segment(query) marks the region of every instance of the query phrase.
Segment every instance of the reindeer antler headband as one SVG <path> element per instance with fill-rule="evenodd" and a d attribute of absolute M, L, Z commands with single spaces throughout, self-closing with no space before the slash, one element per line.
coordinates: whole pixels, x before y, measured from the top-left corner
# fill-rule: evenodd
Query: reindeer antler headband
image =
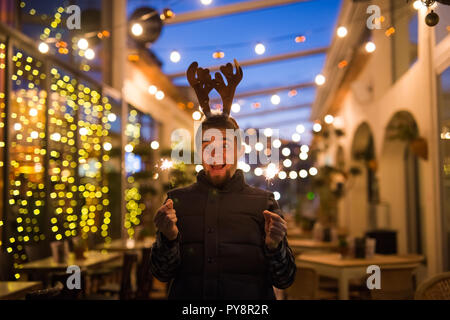
<path fill-rule="evenodd" d="M 231 63 L 228 63 L 220 67 L 220 71 L 224 74 L 227 81 L 227 86 L 220 72 L 216 72 L 213 80 L 211 77 L 209 69 L 199 68 L 197 62 L 192 63 L 187 70 L 187 78 L 189 83 L 195 92 L 202 110 L 206 117 L 211 117 L 211 111 L 209 103 L 209 93 L 214 87 L 220 95 L 223 103 L 223 109 L 222 113 L 228 117 L 230 113 L 232 103 L 237 85 L 239 84 L 243 77 L 243 73 L 242 69 L 235 58 L 234 61 L 236 69 L 236 73 L 235 74 Z"/>

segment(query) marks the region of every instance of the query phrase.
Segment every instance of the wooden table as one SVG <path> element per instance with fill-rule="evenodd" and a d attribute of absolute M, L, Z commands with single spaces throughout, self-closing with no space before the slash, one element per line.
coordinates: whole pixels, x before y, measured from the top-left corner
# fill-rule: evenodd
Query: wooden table
<path fill-rule="evenodd" d="M 151 248 L 152 245 L 155 240 L 154 236 L 149 238 L 142 240 L 131 241 L 128 239 L 121 239 L 113 240 L 112 242 L 108 243 L 104 243 L 97 246 L 97 249 L 101 250 L 112 251 L 117 251 L 121 252 L 128 251 L 141 250 L 145 248 Z"/>
<path fill-rule="evenodd" d="M 70 254 L 68 260 L 61 263 L 54 261 L 53 257 L 49 257 L 31 262 L 25 263 L 18 271 L 28 273 L 37 272 L 49 272 L 66 271 L 69 266 L 74 265 L 79 266 L 82 271 L 87 269 L 92 268 L 111 261 L 121 258 L 122 255 L 120 253 L 101 251 L 89 251 L 84 254 L 86 258 L 82 260 L 80 258 L 79 260 L 75 259 L 74 255 Z"/>
<path fill-rule="evenodd" d="M 349 300 L 349 280 L 355 278 L 361 278 L 368 275 L 367 272 L 367 267 L 371 265 L 384 266 L 392 266 L 411 265 L 417 268 L 424 259 L 424 257 L 419 255 L 406 255 L 402 256 L 398 255 L 376 255 L 372 258 L 362 259 L 351 258 L 347 259 L 342 259 L 340 253 L 310 254 L 305 253 L 298 256 L 296 260 L 298 266 L 313 268 L 320 275 L 336 278 L 338 280 L 339 292 L 339 299 L 344 300 Z"/>
<path fill-rule="evenodd" d="M 318 241 L 311 239 L 302 239 L 288 238 L 288 243 L 292 250 L 297 253 L 301 252 L 322 251 L 332 251 L 337 249 L 338 247 L 338 243 L 336 242 L 326 242 Z"/>
<path fill-rule="evenodd" d="M 31 291 L 42 289 L 42 282 L 13 281 L 0 281 L 0 300 L 16 300 L 24 298 L 27 293 Z"/>

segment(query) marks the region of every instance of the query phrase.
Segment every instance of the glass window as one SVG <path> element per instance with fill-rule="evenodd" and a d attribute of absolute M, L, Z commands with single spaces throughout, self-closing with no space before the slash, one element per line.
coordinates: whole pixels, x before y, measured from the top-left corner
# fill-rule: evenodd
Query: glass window
<path fill-rule="evenodd" d="M 107 156 L 107 160 L 104 164 L 104 178 L 109 188 L 109 202 L 108 209 L 111 214 L 110 220 L 109 233 L 111 238 L 115 239 L 121 236 L 122 219 L 121 212 L 121 193 L 122 177 L 121 173 L 122 153 L 121 154 L 122 146 L 121 116 L 122 100 L 117 100 L 111 97 L 107 97 L 109 101 L 105 106 L 105 107 L 111 108 L 106 116 L 109 122 L 104 126 L 110 128 L 109 133 L 105 140 L 104 147 L 105 156 Z M 101 230 L 102 235 L 107 235 L 106 225 L 102 227 L 106 230 Z"/>
<path fill-rule="evenodd" d="M 47 151 L 45 146 L 46 136 L 46 109 L 47 92 L 43 90 L 43 82 L 47 76 L 43 71 L 43 63 L 32 56 L 18 49 L 14 49 L 12 60 L 12 90 L 10 94 L 10 100 L 9 123 L 8 128 L 10 145 L 8 147 L 9 153 L 8 202 L 8 207 L 6 219 L 7 223 L 7 250 L 13 254 L 16 265 L 27 260 L 24 247 L 30 243 L 45 240 L 45 214 L 44 209 L 46 196 L 45 191 L 45 159 Z"/>
<path fill-rule="evenodd" d="M 438 95 L 439 117 L 440 139 L 440 145 L 441 163 L 440 167 L 442 207 L 443 226 L 444 226 L 443 234 L 445 270 L 450 271 L 450 187 L 450 66 L 439 76 L 438 81 L 439 97 Z"/>
<path fill-rule="evenodd" d="M 48 190 L 50 194 L 49 201 L 49 213 L 51 236 L 51 240 L 59 240 L 69 237 L 78 235 L 78 214 L 79 210 L 78 203 L 78 189 L 77 187 L 78 179 L 76 171 L 78 166 L 77 147 L 77 111 L 79 107 L 77 101 L 77 97 L 79 93 L 77 89 L 77 82 L 72 75 L 62 70 L 55 68 L 51 68 L 51 81 L 49 98 L 48 123 L 48 132 L 49 138 L 48 142 L 49 162 L 48 172 L 50 183 Z"/>

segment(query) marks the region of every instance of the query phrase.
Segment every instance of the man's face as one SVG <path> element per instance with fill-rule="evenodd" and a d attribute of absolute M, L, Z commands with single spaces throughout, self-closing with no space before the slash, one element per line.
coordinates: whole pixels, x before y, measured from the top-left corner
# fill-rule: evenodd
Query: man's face
<path fill-rule="evenodd" d="M 214 134 L 207 134 L 212 131 L 207 130 L 203 133 L 202 150 L 202 164 L 207 177 L 214 186 L 221 186 L 233 176 L 237 168 L 237 161 L 239 152 L 234 135 L 229 134 L 227 138 L 226 129 L 214 129 Z"/>

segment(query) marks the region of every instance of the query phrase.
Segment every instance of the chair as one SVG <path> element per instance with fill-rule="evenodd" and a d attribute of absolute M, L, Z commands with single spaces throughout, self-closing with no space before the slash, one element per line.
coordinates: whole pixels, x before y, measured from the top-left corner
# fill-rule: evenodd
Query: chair
<path fill-rule="evenodd" d="M 413 280 L 413 272 L 417 266 L 414 265 L 405 265 L 403 266 L 381 267 L 381 289 L 374 289 L 370 290 L 370 295 L 372 300 L 406 300 L 413 299 L 414 295 Z"/>
<path fill-rule="evenodd" d="M 57 273 L 52 273 L 50 277 L 51 277 L 52 286 L 57 286 L 60 282 L 63 286 L 60 295 L 60 299 L 69 300 L 75 300 L 84 297 L 86 290 L 86 285 L 85 276 L 84 272 L 81 272 L 80 277 L 80 289 L 72 288 L 74 289 L 69 289 L 67 285 L 67 280 L 73 274 L 64 272 L 59 272 Z"/>
<path fill-rule="evenodd" d="M 26 295 L 25 299 L 28 300 L 52 300 L 61 299 L 61 294 L 64 287 L 62 283 L 58 282 L 54 287 L 47 289 L 39 290 L 28 293 Z"/>
<path fill-rule="evenodd" d="M 415 300 L 450 300 L 450 272 L 443 272 L 445 273 L 438 274 L 430 278 L 421 284 L 418 288 L 415 295 Z"/>
<path fill-rule="evenodd" d="M 0 281 L 12 281 L 14 280 L 13 273 L 13 263 L 12 256 L 4 251 L 0 251 Z"/>
<path fill-rule="evenodd" d="M 150 269 L 150 264 L 151 248 L 143 248 L 142 251 L 142 257 L 141 262 L 138 267 L 137 273 L 138 287 L 136 294 L 136 299 L 149 299 L 149 295 L 152 289 L 153 279 Z"/>
<path fill-rule="evenodd" d="M 289 300 L 312 300 L 318 298 L 319 284 L 319 279 L 317 274 L 315 270 L 311 268 L 297 267 L 297 270 L 294 282 L 289 288 L 285 289 L 286 298 Z"/>
<path fill-rule="evenodd" d="M 123 259 L 123 263 L 121 275 L 121 284 L 112 283 L 101 286 L 98 291 L 99 294 L 107 294 L 118 295 L 120 300 L 128 300 L 133 298 L 132 272 L 136 266 L 137 262 L 137 253 L 125 253 Z"/>
<path fill-rule="evenodd" d="M 30 262 L 42 259 L 48 257 L 52 255 L 52 254 L 49 241 L 41 241 L 36 244 L 26 245 L 24 246 L 26 255 L 27 257 L 27 261 Z"/>

